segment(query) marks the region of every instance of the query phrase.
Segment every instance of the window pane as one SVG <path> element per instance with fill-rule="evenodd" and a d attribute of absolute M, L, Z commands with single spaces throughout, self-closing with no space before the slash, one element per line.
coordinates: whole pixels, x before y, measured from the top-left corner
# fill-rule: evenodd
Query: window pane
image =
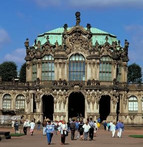
<path fill-rule="evenodd" d="M 83 56 L 79 54 L 75 54 L 71 56 L 69 60 L 69 80 L 72 80 L 70 81 L 75 80 L 79 80 L 80 81 L 85 80 L 85 60 Z"/>
<path fill-rule="evenodd" d="M 54 58 L 50 55 L 46 55 L 48 56 L 44 56 L 42 60 L 43 60 L 42 65 L 42 67 L 45 67 L 43 68 L 42 69 L 42 80 L 54 80 Z"/>

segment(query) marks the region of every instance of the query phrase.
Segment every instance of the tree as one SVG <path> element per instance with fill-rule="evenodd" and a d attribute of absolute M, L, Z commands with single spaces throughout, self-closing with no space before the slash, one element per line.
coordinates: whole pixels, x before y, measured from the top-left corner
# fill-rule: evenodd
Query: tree
<path fill-rule="evenodd" d="M 19 76 L 20 82 L 26 82 L 26 63 L 25 63 L 21 66 L 20 73 L 20 78 Z"/>
<path fill-rule="evenodd" d="M 0 65 L 0 75 L 2 79 L 2 81 L 11 81 L 15 78 L 17 77 L 17 65 L 13 62 L 9 61 L 11 62 L 4 62 L 1 64 Z"/>
<path fill-rule="evenodd" d="M 131 83 L 141 83 L 142 79 L 142 74 L 141 67 L 138 65 L 134 63 L 128 66 L 128 82 Z"/>

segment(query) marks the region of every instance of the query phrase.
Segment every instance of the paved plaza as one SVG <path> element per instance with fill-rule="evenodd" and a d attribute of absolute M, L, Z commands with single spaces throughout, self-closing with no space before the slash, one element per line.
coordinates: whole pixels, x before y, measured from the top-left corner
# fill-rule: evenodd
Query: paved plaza
<path fill-rule="evenodd" d="M 118 137 L 112 138 L 111 137 L 111 132 L 105 131 L 103 129 L 99 129 L 99 130 L 96 137 L 95 136 L 94 141 L 85 141 L 75 140 L 71 141 L 70 138 L 70 133 L 69 135 L 66 139 L 66 144 L 63 146 L 74 147 L 143 147 L 143 139 L 141 138 L 134 138 L 128 137 L 128 135 L 135 134 L 143 134 L 143 129 L 139 129 L 131 128 L 130 129 L 126 129 L 123 133 L 123 134 L 122 138 L 116 138 Z M 42 129 L 41 131 L 35 130 L 33 137 L 32 135 L 31 137 L 29 132 L 28 131 L 28 135 L 20 137 L 12 137 L 12 139 L 2 139 L 2 141 L 0 143 L 0 147 L 44 147 L 48 146 L 46 136 L 43 136 L 42 133 Z M 60 145 L 60 134 L 53 136 L 52 144 L 49 146 L 57 147 L 62 146 L 64 145 Z M 14 132 L 12 129 L 0 128 L 1 131 L 9 131 Z"/>

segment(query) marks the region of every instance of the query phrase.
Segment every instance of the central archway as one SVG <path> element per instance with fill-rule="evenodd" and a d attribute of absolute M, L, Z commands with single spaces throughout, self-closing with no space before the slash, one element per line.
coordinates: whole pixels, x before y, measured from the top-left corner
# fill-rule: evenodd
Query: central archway
<path fill-rule="evenodd" d="M 106 95 L 105 95 L 103 96 L 102 96 L 99 102 L 99 111 L 101 122 L 104 120 L 106 120 L 107 117 L 110 113 L 110 96 Z"/>
<path fill-rule="evenodd" d="M 47 95 L 49 96 L 45 95 L 42 97 L 43 105 L 43 120 L 45 117 L 51 119 L 49 120 L 53 120 L 54 106 L 54 99 L 52 95 Z"/>
<path fill-rule="evenodd" d="M 74 94 L 74 92 L 70 94 L 68 102 L 68 118 L 79 117 L 85 117 L 85 100 L 84 95 L 80 92 L 75 92 Z"/>

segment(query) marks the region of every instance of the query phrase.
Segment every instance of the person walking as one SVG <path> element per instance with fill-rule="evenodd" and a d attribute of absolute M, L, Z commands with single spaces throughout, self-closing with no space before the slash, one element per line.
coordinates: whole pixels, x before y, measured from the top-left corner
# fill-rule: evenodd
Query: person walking
<path fill-rule="evenodd" d="M 23 131 L 25 135 L 27 135 L 27 131 L 28 125 L 29 125 L 28 120 L 25 120 L 23 124 Z"/>
<path fill-rule="evenodd" d="M 95 125 L 94 130 L 94 137 L 96 137 L 96 135 L 98 128 L 96 121 L 94 121 L 94 127 Z"/>
<path fill-rule="evenodd" d="M 16 120 L 14 124 L 15 134 L 18 133 L 19 128 L 19 124 L 17 120 Z"/>
<path fill-rule="evenodd" d="M 48 124 L 46 126 L 45 133 L 46 131 L 48 145 L 50 145 L 52 140 L 54 129 L 54 125 L 52 125 L 50 120 L 48 120 Z"/>
<path fill-rule="evenodd" d="M 106 119 L 103 123 L 104 129 L 106 132 L 107 128 L 107 124 Z"/>
<path fill-rule="evenodd" d="M 78 129 L 80 136 L 80 140 L 83 140 L 83 133 L 84 131 L 83 126 L 84 124 L 82 120 L 81 120 L 79 124 L 79 128 Z"/>
<path fill-rule="evenodd" d="M 70 124 L 71 136 L 71 140 L 75 140 L 74 139 L 75 134 L 76 126 L 74 118 Z"/>
<path fill-rule="evenodd" d="M 90 118 L 89 123 L 90 127 L 89 132 L 89 136 L 90 140 L 93 140 L 94 132 L 95 125 L 93 120 L 91 119 L 93 118 Z"/>
<path fill-rule="evenodd" d="M 45 119 L 42 124 L 43 128 L 43 133 L 44 137 L 46 134 L 45 130 L 47 125 L 47 123 L 46 119 Z"/>
<path fill-rule="evenodd" d="M 119 121 L 121 120 L 119 120 L 116 125 L 117 133 L 117 137 L 121 138 L 122 136 L 122 132 L 124 128 L 124 126 L 122 122 Z"/>
<path fill-rule="evenodd" d="M 62 123 L 59 128 L 58 128 L 61 134 L 61 145 L 64 145 L 65 143 L 65 139 L 67 135 L 68 137 L 68 127 L 65 120 L 63 120 Z"/>
<path fill-rule="evenodd" d="M 87 140 L 88 138 L 88 134 L 90 127 L 89 122 L 88 124 L 88 120 L 83 126 L 84 132 L 84 140 Z"/>
<path fill-rule="evenodd" d="M 35 125 L 34 121 L 32 120 L 30 124 L 30 132 L 31 136 L 33 136 Z"/>
<path fill-rule="evenodd" d="M 110 130 L 112 133 L 112 137 L 115 137 L 116 127 L 115 122 L 114 122 L 110 124 Z"/>
<path fill-rule="evenodd" d="M 40 130 L 41 122 L 39 119 L 37 122 L 37 130 Z"/>

